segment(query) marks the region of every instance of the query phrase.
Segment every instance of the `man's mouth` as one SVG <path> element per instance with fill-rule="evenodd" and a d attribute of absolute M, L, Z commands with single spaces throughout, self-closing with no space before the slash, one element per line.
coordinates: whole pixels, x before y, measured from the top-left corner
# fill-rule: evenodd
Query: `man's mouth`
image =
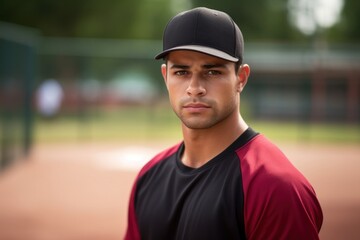
<path fill-rule="evenodd" d="M 210 107 L 209 105 L 202 103 L 190 103 L 183 106 L 185 107 L 182 107 L 188 111 L 196 113 L 199 112 L 209 109 Z"/>

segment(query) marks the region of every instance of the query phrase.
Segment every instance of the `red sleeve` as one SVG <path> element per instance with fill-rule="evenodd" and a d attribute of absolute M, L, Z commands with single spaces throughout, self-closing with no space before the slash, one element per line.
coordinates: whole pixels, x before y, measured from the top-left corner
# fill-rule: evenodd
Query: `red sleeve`
<path fill-rule="evenodd" d="M 241 166 L 243 182 L 244 200 L 244 212 L 246 235 L 249 240 L 262 239 L 272 240 L 299 239 L 306 239 L 308 240 L 319 239 L 318 234 L 322 224 L 323 217 L 321 208 L 314 191 L 310 184 L 305 178 L 289 161 L 278 148 L 273 145 L 260 134 L 237 152 L 241 162 Z"/>
<path fill-rule="evenodd" d="M 135 197 L 136 188 L 136 184 L 134 184 L 131 192 L 129 204 L 128 215 L 128 224 L 126 234 L 124 238 L 124 240 L 141 240 L 140 235 L 136 218 L 135 211 L 134 201 Z"/>
<path fill-rule="evenodd" d="M 125 235 L 124 240 L 140 240 L 141 238 L 139 229 L 136 217 L 135 206 L 135 197 L 137 189 L 136 190 L 138 179 L 142 176 L 155 165 L 159 162 L 165 159 L 169 156 L 176 152 L 180 145 L 179 143 L 171 148 L 168 149 L 162 152 L 157 155 L 152 159 L 142 168 L 137 177 L 134 184 L 133 185 L 130 197 L 128 212 L 128 223 L 127 230 Z"/>

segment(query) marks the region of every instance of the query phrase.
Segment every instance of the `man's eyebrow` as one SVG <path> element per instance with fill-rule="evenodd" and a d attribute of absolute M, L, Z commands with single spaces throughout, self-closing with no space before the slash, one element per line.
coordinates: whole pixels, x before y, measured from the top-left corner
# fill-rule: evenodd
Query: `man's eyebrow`
<path fill-rule="evenodd" d="M 202 65 L 202 68 L 206 69 L 217 68 L 226 68 L 226 65 L 224 64 L 206 64 Z M 174 64 L 169 68 L 174 69 L 189 69 L 190 67 L 191 66 L 179 64 Z"/>
<path fill-rule="evenodd" d="M 225 64 L 204 64 L 202 67 L 206 69 L 217 68 L 226 68 Z"/>
<path fill-rule="evenodd" d="M 173 69 L 188 69 L 191 67 L 187 65 L 176 64 L 173 64 L 173 66 L 172 64 L 170 68 Z"/>

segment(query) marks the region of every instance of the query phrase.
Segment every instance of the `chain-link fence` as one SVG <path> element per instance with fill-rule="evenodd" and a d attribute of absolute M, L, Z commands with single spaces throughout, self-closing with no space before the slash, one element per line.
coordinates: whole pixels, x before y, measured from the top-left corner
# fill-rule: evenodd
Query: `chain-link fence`
<path fill-rule="evenodd" d="M 0 22 L 0 112 L 0 169 L 4 168 L 14 160 L 22 157 L 30 150 L 32 135 L 32 95 L 33 85 L 36 73 L 37 53 L 37 46 L 39 38 L 38 32 L 35 30 L 7 23 Z"/>

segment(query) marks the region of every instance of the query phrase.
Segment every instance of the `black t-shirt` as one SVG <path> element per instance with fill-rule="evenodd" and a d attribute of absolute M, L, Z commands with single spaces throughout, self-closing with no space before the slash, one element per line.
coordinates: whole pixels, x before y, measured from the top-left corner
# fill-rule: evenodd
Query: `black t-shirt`
<path fill-rule="evenodd" d="M 270 226 L 263 230 L 264 235 L 256 233 L 263 216 L 267 214 L 263 201 L 267 201 L 266 196 L 262 196 L 247 194 L 252 181 L 255 176 L 246 171 L 244 176 L 242 168 L 248 169 L 248 158 L 245 156 L 255 149 L 247 143 L 259 141 L 263 136 L 257 134 L 252 129 L 248 129 L 234 142 L 228 148 L 199 168 L 191 168 L 184 165 L 180 159 L 185 147 L 182 143 L 159 154 L 146 165 L 140 173 L 134 186 L 130 202 L 128 229 L 126 239 L 178 240 L 245 239 L 251 239 L 251 236 L 272 236 L 265 231 L 273 231 Z M 292 175 L 296 182 L 304 180 L 292 166 L 286 163 L 284 171 Z M 288 231 L 294 227 L 285 224 L 273 227 L 279 231 Z M 315 227 L 315 233 L 306 233 L 306 239 L 317 239 L 309 236 L 316 236 L 321 225 Z M 260 181 L 259 185 L 251 187 L 261 191 L 268 189 Z M 317 208 L 309 210 L 321 213 L 320 207 L 316 201 Z M 301 213 L 305 207 L 296 206 Z M 276 210 L 273 206 L 268 208 L 270 212 Z M 311 202 L 317 198 L 310 197 Z M 269 237 L 260 239 L 277 239 Z M 260 179 L 268 177 L 260 175 Z M 298 227 L 297 231 L 304 231 Z M 271 143 L 266 143 L 267 148 Z M 248 205 L 245 201 L 251 201 Z M 260 212 L 257 206 L 261 206 Z M 275 151 L 277 156 L 277 150 L 270 150 Z"/>

